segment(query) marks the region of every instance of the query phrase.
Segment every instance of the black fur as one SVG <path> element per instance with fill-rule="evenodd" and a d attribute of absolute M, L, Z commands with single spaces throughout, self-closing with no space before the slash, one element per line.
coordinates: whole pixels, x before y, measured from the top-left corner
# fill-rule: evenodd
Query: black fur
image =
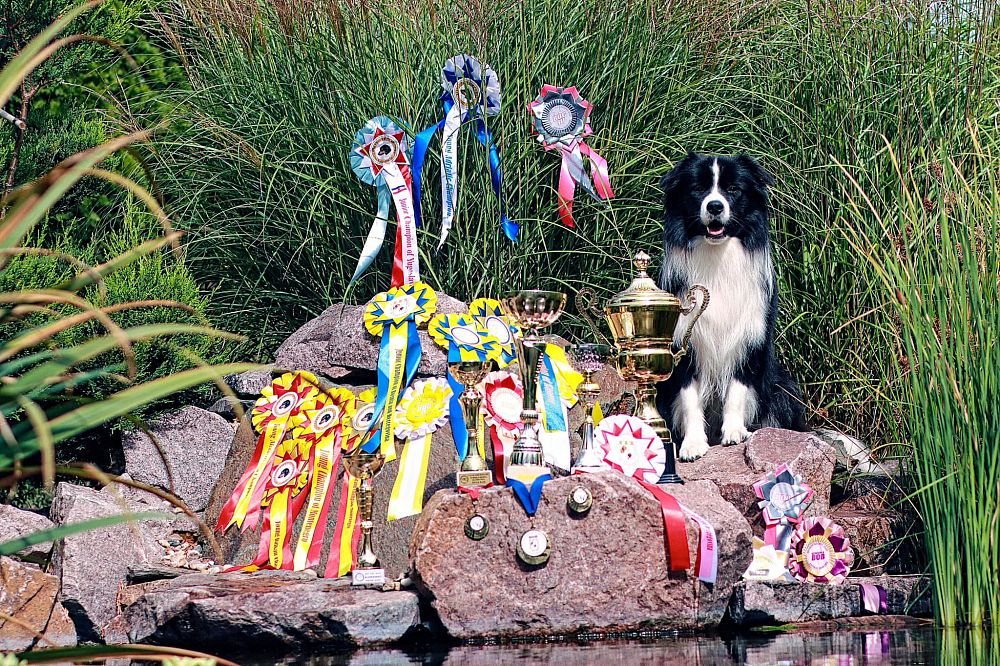
<path fill-rule="evenodd" d="M 750 254 L 766 252 L 770 246 L 768 190 L 775 180 L 757 161 L 746 155 L 719 158 L 690 153 L 661 180 L 664 196 L 664 227 L 663 236 L 665 263 L 661 276 L 661 286 L 682 298 L 690 286 L 683 278 L 667 270 L 672 248 L 689 249 L 701 238 L 721 239 L 728 236 L 737 239 Z M 733 378 L 754 389 L 757 397 L 757 417 L 745 426 L 751 431 L 761 427 L 774 426 L 802 431 L 806 429 L 802 402 L 797 384 L 778 360 L 774 347 L 775 324 L 778 312 L 777 286 L 772 268 L 770 272 L 770 301 L 767 308 L 764 340 L 744 349 L 733 370 Z M 659 386 L 659 408 L 677 438 L 681 434 L 672 422 L 674 402 L 681 389 L 697 378 L 697 354 L 713 353 L 713 349 L 694 349 L 693 344 L 688 355 L 678 366 L 670 379 Z M 711 222 L 713 233 L 702 219 L 702 203 L 713 187 L 712 162 L 717 159 L 719 168 L 719 189 L 727 201 L 731 214 L 727 223 Z M 709 442 L 719 442 L 723 395 L 711 403 L 704 404 Z"/>

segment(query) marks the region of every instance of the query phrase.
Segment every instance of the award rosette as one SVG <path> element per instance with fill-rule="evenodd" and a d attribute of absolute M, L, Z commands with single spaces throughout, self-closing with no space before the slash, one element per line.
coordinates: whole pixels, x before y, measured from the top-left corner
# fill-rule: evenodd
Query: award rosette
<path fill-rule="evenodd" d="M 793 474 L 786 464 L 782 464 L 776 471 L 752 486 L 756 495 L 761 501 L 757 504 L 762 510 L 765 523 L 765 543 L 772 545 L 777 550 L 788 551 L 794 525 L 799 523 L 813 496 L 813 490 L 803 482 L 801 477 Z"/>
<path fill-rule="evenodd" d="M 666 544 L 672 571 L 684 571 L 691 567 L 684 516 L 689 517 L 699 527 L 699 547 L 695 568 L 698 578 L 707 583 L 714 583 L 717 577 L 718 551 L 715 530 L 709 522 L 693 511 L 685 507 L 656 484 L 665 467 L 666 453 L 662 440 L 650 426 L 637 417 L 626 415 L 616 415 L 603 418 L 594 431 L 595 441 L 603 453 L 603 461 L 608 467 L 636 480 L 660 503 L 664 523 Z"/>
<path fill-rule="evenodd" d="M 384 115 L 369 120 L 356 134 L 350 155 L 352 169 L 360 180 L 377 188 L 378 208 L 377 213 L 362 250 L 357 267 L 349 285 L 357 281 L 374 260 L 384 241 L 391 202 L 395 204 L 397 219 L 397 229 L 391 285 L 395 287 L 419 281 L 419 260 L 416 233 L 416 212 L 413 196 L 413 185 L 409 163 L 406 133 Z"/>
<path fill-rule="evenodd" d="M 488 374 L 478 388 L 484 397 L 481 407 L 481 412 L 490 434 L 490 438 L 494 453 L 494 470 L 498 484 L 506 483 L 506 467 L 515 442 L 523 428 L 520 416 L 523 403 L 523 389 L 518 378 L 508 371 L 495 371 Z"/>
<path fill-rule="evenodd" d="M 418 282 L 393 288 L 377 295 L 367 304 L 364 314 L 364 326 L 372 335 L 381 337 L 378 364 L 376 401 L 372 413 L 372 428 L 379 423 L 379 436 L 374 436 L 361 446 L 370 453 L 378 449 L 388 458 L 395 457 L 394 423 L 397 404 L 404 390 L 413 379 L 422 355 L 421 345 L 417 332 L 418 326 L 428 321 L 436 309 L 437 298 L 433 289 L 425 283 Z"/>
<path fill-rule="evenodd" d="M 498 360 L 501 354 L 501 345 L 499 340 L 492 334 L 475 318 L 467 314 L 439 314 L 432 318 L 428 327 L 429 336 L 440 346 L 448 351 L 448 362 Z M 449 408 L 449 416 L 454 440 L 459 460 L 464 460 L 467 454 L 468 434 L 459 399 L 465 388 L 449 372 L 447 378 L 452 391 Z"/>
<path fill-rule="evenodd" d="M 469 314 L 475 321 L 480 329 L 484 330 L 496 339 L 499 349 L 495 359 L 500 368 L 505 368 L 517 359 L 515 343 L 516 337 L 522 335 L 519 327 L 513 323 L 505 313 L 500 301 L 490 298 L 478 298 L 469 305 Z"/>
<path fill-rule="evenodd" d="M 593 106 L 580 95 L 575 87 L 563 88 L 544 84 L 540 93 L 528 106 L 538 140 L 547 151 L 557 150 L 562 156 L 558 193 L 560 218 L 567 227 L 574 227 L 572 207 L 576 185 L 580 186 L 598 201 L 606 201 L 614 196 L 609 180 L 607 162 L 584 141 L 593 133 L 589 121 Z M 590 158 L 591 176 L 587 172 L 584 163 L 584 157 Z"/>
<path fill-rule="evenodd" d="M 804 519 L 795 529 L 790 548 L 790 571 L 796 579 L 806 582 L 833 584 L 843 584 L 854 562 L 855 555 L 848 538 L 841 527 L 828 518 L 814 518 Z"/>
<path fill-rule="evenodd" d="M 458 157 L 458 134 L 464 122 L 475 122 L 477 140 L 488 152 L 493 190 L 500 202 L 501 222 L 504 233 L 513 241 L 517 241 L 518 225 L 505 217 L 502 194 L 502 179 L 499 154 L 484 119 L 500 112 L 500 83 L 496 73 L 473 56 L 461 54 L 448 59 L 442 71 L 443 103 L 445 118 L 415 136 L 413 154 L 413 187 L 416 206 L 416 222 L 420 225 L 420 197 L 423 166 L 431 139 L 438 131 L 442 131 L 441 185 L 442 193 L 442 227 L 440 244 L 443 245 L 453 224 L 457 202 L 460 161 Z"/>
<path fill-rule="evenodd" d="M 314 405 L 319 395 L 318 382 L 315 376 L 308 372 L 284 373 L 263 390 L 251 413 L 251 423 L 260 434 L 251 461 L 222 510 L 216 525 L 216 531 L 224 532 L 235 523 L 243 532 L 256 527 L 265 486 L 272 469 L 276 451 L 289 431 L 303 422 L 302 408 Z"/>
<path fill-rule="evenodd" d="M 400 459 L 399 468 L 388 506 L 388 521 L 421 513 L 432 435 L 435 431 L 447 422 L 449 409 L 448 402 L 452 392 L 446 380 L 435 378 L 415 381 L 407 390 L 397 405 L 394 421 L 395 435 L 405 442 Z"/>
<path fill-rule="evenodd" d="M 778 550 L 771 544 L 767 544 L 761 539 L 754 537 L 752 541 L 753 553 L 753 559 L 747 570 L 743 573 L 743 578 L 749 580 L 794 582 L 794 579 L 788 570 L 788 552 Z"/>

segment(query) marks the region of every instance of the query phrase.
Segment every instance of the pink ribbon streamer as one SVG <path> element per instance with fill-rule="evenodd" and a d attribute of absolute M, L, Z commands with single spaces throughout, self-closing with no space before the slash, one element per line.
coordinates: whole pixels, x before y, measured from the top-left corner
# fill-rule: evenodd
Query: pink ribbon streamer
<path fill-rule="evenodd" d="M 680 506 L 683 511 L 699 528 L 699 549 L 695 564 L 695 570 L 697 577 L 705 583 L 714 584 L 717 578 L 718 562 L 718 545 L 714 527 L 705 519 L 698 514 L 681 504 Z"/>
<path fill-rule="evenodd" d="M 558 212 L 561 220 L 569 228 L 575 227 L 572 212 L 573 203 L 577 181 L 573 178 L 569 164 L 570 156 L 574 150 L 573 146 L 560 145 L 559 149 L 562 154 L 562 160 L 558 190 Z M 591 177 L 593 181 L 595 190 L 601 201 L 613 198 L 614 194 L 611 188 L 606 160 L 584 142 L 580 140 L 576 145 L 580 153 L 589 157 L 591 164 Z"/>

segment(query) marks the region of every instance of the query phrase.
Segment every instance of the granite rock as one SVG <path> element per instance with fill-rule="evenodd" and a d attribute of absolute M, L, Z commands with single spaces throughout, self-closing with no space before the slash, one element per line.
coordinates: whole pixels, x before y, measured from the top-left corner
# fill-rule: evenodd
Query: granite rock
<path fill-rule="evenodd" d="M 408 553 L 411 535 L 419 516 L 410 516 L 389 523 L 386 519 L 389 497 L 398 471 L 399 457 L 395 461 L 387 462 L 374 481 L 375 497 L 375 525 L 373 538 L 376 550 L 389 578 L 397 578 L 408 570 Z M 232 442 L 225 466 L 213 490 L 206 512 L 206 522 L 213 528 L 223 507 L 250 461 L 257 442 L 257 435 L 246 418 L 241 424 Z M 457 458 L 450 428 L 447 424 L 433 434 L 425 488 L 424 498 L 425 504 L 437 490 L 454 487 Z M 234 527 L 218 538 L 227 563 L 244 564 L 251 562 L 256 554 L 260 538 L 260 528 L 243 533 Z M 331 504 L 319 572 L 324 572 L 332 536 L 336 527 L 336 510 L 340 498 L 343 469 L 341 465 L 332 488 Z M 357 394 L 369 387 L 363 386 L 345 386 Z M 403 446 L 397 443 L 400 453 Z M 297 533 L 298 523 L 292 536 Z"/>
<path fill-rule="evenodd" d="M 48 645 L 65 646 L 75 645 L 77 641 L 76 631 L 65 608 L 58 600 L 59 578 L 6 557 L 0 557 L 0 631 L 0 651 L 20 651 L 35 647 Z M 16 618 L 17 622 L 9 621 L 6 617 Z M 38 638 L 37 634 L 43 636 L 44 640 Z"/>
<path fill-rule="evenodd" d="M 363 324 L 364 305 L 351 305 L 335 304 L 294 332 L 276 351 L 275 366 L 285 370 L 307 370 L 331 380 L 348 377 L 370 382 L 374 380 L 380 340 L 368 333 Z M 423 328 L 419 333 L 423 353 L 416 377 L 443 377 L 447 369 L 447 352 L 433 342 Z M 437 313 L 443 314 L 468 312 L 468 305 L 438 291 Z M 335 340 L 336 344 L 331 347 L 330 340 Z"/>
<path fill-rule="evenodd" d="M 254 370 L 232 375 L 229 375 L 224 378 L 225 383 L 234 391 L 238 397 L 245 398 L 256 399 L 264 388 L 270 385 L 272 381 L 272 373 L 267 370 Z"/>
<path fill-rule="evenodd" d="M 920 527 L 918 517 L 901 511 L 882 507 L 876 496 L 865 502 L 863 498 L 856 498 L 832 508 L 830 518 L 843 528 L 855 552 L 856 558 L 854 570 L 865 575 L 900 574 L 918 573 L 922 568 L 918 542 Z"/>
<path fill-rule="evenodd" d="M 149 434 L 141 430 L 130 431 L 123 436 L 123 446 L 126 463 L 126 471 L 134 480 L 166 490 L 180 498 L 194 511 L 201 511 L 206 507 L 213 482 L 222 471 L 233 434 L 233 426 L 219 415 L 193 406 L 188 406 L 176 412 L 164 415 L 148 424 Z"/>
<path fill-rule="evenodd" d="M 756 626 L 811 622 L 861 616 L 869 613 L 863 609 L 860 585 L 865 584 L 879 585 L 887 591 L 888 615 L 903 615 L 926 616 L 932 614 L 929 579 L 921 576 L 905 576 L 857 577 L 851 576 L 844 584 L 834 585 L 791 582 L 741 581 L 735 588 L 730 605 L 729 617 L 737 626 Z"/>
<path fill-rule="evenodd" d="M 253 574 L 191 574 L 164 581 L 144 584 L 140 593 L 105 629 L 107 641 L 219 649 L 231 653 L 249 653 L 298 651 L 320 646 L 331 649 L 394 643 L 420 622 L 417 595 L 407 591 L 386 592 L 352 587 L 346 579 L 332 580 L 319 578 L 307 572 L 263 571 Z"/>
<path fill-rule="evenodd" d="M 698 628 L 715 626 L 721 621 L 734 585 L 751 557 L 749 524 L 707 481 L 667 487 L 681 503 L 700 514 L 716 528 L 719 554 L 719 579 L 710 587 L 694 578 L 690 572 L 669 572 L 660 505 L 640 484 L 613 471 L 555 479 L 546 483 L 535 519 L 531 521 L 508 487 L 482 490 L 476 509 L 490 521 L 490 532 L 481 542 L 465 537 L 463 524 L 474 508 L 472 498 L 449 490 L 437 493 L 425 509 L 415 529 L 411 550 L 414 582 L 433 606 L 447 631 L 455 638 L 567 634 L 580 631 L 648 627 Z M 526 566 L 515 556 L 516 539 L 532 525 L 548 533 L 553 550 L 547 564 Z M 593 508 L 583 518 L 570 515 L 565 501 L 577 484 L 587 485 L 593 496 Z M 698 532 L 688 520 L 688 546 L 694 562 Z"/>
<path fill-rule="evenodd" d="M 55 525 L 45 516 L 8 505 L 0 505 L 0 544 L 32 533 L 51 528 Z M 16 556 L 37 561 L 43 561 L 48 558 L 52 549 L 52 542 L 45 542 L 24 548 Z"/>
<path fill-rule="evenodd" d="M 172 521 L 144 521 L 124 523 L 72 535 L 63 539 L 54 552 L 53 569 L 62 581 L 60 597 L 75 625 L 81 640 L 100 640 L 100 627 L 116 614 L 116 593 L 126 579 L 129 567 L 136 564 L 158 563 L 163 553 L 162 547 L 157 544 L 157 539 L 171 529 Z M 110 487 L 100 491 L 63 482 L 57 485 L 51 511 L 52 520 L 59 526 L 122 513 L 126 510 L 133 512 L 146 511 L 167 511 L 171 506 L 154 498 L 147 499 L 134 493 L 119 493 Z"/>
<path fill-rule="evenodd" d="M 785 463 L 814 490 L 813 501 L 804 516 L 826 516 L 830 510 L 830 488 L 836 457 L 832 448 L 812 434 L 772 428 L 757 430 L 745 443 L 731 446 L 712 445 L 706 455 L 695 461 L 678 463 L 678 473 L 686 480 L 709 479 L 717 485 L 722 496 L 747 518 L 758 534 L 763 531 L 763 520 L 752 485 Z"/>

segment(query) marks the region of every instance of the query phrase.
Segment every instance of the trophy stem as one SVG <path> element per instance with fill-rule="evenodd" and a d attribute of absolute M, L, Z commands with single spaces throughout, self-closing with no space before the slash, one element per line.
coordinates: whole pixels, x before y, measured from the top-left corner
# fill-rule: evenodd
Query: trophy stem
<path fill-rule="evenodd" d="M 577 393 L 584 405 L 586 416 L 582 429 L 582 445 L 578 455 L 573 465 L 573 471 L 580 469 L 603 469 L 601 452 L 595 444 L 594 435 L 594 425 L 593 410 L 600 392 L 600 386 L 593 379 L 594 371 L 584 370 L 585 379 L 578 387 Z"/>
<path fill-rule="evenodd" d="M 645 422 L 650 425 L 661 439 L 665 450 L 665 463 L 663 472 L 657 483 L 662 484 L 682 484 L 683 481 L 676 471 L 676 454 L 670 431 L 667 427 L 666 422 L 660 414 L 656 405 L 656 387 L 650 380 L 639 379 L 637 383 L 638 416 Z"/>
<path fill-rule="evenodd" d="M 538 338 L 534 331 L 530 333 L 518 341 L 517 347 L 519 366 L 523 389 L 523 399 L 521 417 L 524 426 L 521 434 L 514 445 L 510 460 L 511 466 L 521 466 L 544 467 L 544 458 L 537 431 L 539 416 L 536 405 L 538 371 L 543 343 Z"/>
<path fill-rule="evenodd" d="M 482 427 L 479 409 L 482 401 L 482 396 L 476 387 L 489 371 L 491 365 L 491 361 L 460 361 L 449 364 L 449 368 L 452 374 L 465 388 L 459 398 L 466 430 L 466 452 L 460 463 L 456 478 L 458 487 L 471 488 L 488 486 L 492 481 L 492 475 L 486 462 L 479 451 L 479 441 Z"/>
<path fill-rule="evenodd" d="M 359 568 L 378 568 L 380 563 L 374 551 L 372 544 L 373 516 L 373 486 L 371 478 L 362 478 L 359 495 L 359 508 L 361 519 L 362 538 L 359 545 L 357 561 Z"/>

